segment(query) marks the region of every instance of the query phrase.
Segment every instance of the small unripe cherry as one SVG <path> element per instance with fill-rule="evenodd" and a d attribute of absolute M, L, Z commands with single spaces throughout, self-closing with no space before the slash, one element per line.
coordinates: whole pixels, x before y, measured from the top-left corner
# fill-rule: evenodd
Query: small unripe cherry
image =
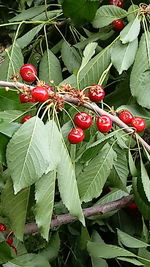
<path fill-rule="evenodd" d="M 112 22 L 113 29 L 117 31 L 121 31 L 124 27 L 125 26 L 123 20 L 119 19 L 115 20 Z"/>
<path fill-rule="evenodd" d="M 119 114 L 119 116 L 120 120 L 127 124 L 130 124 L 133 118 L 133 116 L 130 111 L 126 110 L 122 110 Z"/>
<path fill-rule="evenodd" d="M 74 121 L 77 126 L 84 130 L 88 129 L 92 124 L 92 118 L 88 113 L 84 112 L 79 112 L 81 113 L 77 113 L 74 117 Z"/>
<path fill-rule="evenodd" d="M 43 86 L 38 86 L 36 87 L 31 90 L 31 94 L 33 98 L 33 100 L 34 98 L 36 102 L 44 102 L 49 98 L 49 94 L 47 89 Z"/>
<path fill-rule="evenodd" d="M 77 127 L 75 128 L 74 128 L 70 131 L 68 135 L 68 139 L 71 144 L 77 144 L 81 142 L 82 142 L 85 137 L 84 132 L 81 128 Z"/>
<path fill-rule="evenodd" d="M 100 132 L 105 133 L 110 131 L 112 127 L 112 121 L 109 116 L 105 115 L 102 115 L 98 117 L 97 122 L 97 127 Z"/>
<path fill-rule="evenodd" d="M 6 225 L 2 223 L 0 223 L 0 232 L 5 232 L 6 230 Z"/>
<path fill-rule="evenodd" d="M 29 64 L 27 64 L 23 65 L 20 69 L 20 74 L 23 80 L 27 82 L 34 82 L 36 80 L 37 72 L 37 71 L 33 65 Z"/>
<path fill-rule="evenodd" d="M 104 99 L 105 95 L 104 87 L 102 85 L 96 84 L 94 84 L 89 88 L 88 95 L 91 101 L 96 102 L 98 102 Z"/>
<path fill-rule="evenodd" d="M 144 130 L 146 126 L 146 123 L 144 119 L 140 117 L 133 117 L 133 119 L 131 121 L 131 126 L 134 127 L 137 132 L 140 132 Z"/>
<path fill-rule="evenodd" d="M 23 124 L 27 121 L 33 117 L 31 115 L 27 115 L 23 117 L 21 121 L 22 125 Z"/>

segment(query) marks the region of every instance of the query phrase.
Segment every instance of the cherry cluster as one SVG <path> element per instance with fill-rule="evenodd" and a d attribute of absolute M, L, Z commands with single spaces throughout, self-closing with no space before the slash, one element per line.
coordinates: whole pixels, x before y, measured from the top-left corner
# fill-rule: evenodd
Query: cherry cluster
<path fill-rule="evenodd" d="M 9 236 L 6 238 L 6 243 L 11 247 L 16 254 L 17 254 L 17 250 L 15 246 L 13 246 L 13 237 Z M 2 232 L 2 233 L 6 232 L 6 225 L 2 223 L 0 223 L 0 232 Z"/>
<path fill-rule="evenodd" d="M 124 110 L 120 112 L 119 115 L 120 120 L 121 120 L 128 125 L 132 127 L 138 132 L 140 132 L 144 130 L 146 126 L 145 120 L 141 117 L 134 117 L 131 112 L 128 111 L 128 110 Z"/>
<path fill-rule="evenodd" d="M 115 20 L 112 22 L 113 29 L 117 31 L 121 31 L 124 27 L 125 26 L 123 20 L 119 19 Z M 123 7 L 123 1 L 121 0 L 110 0 L 109 3 L 109 5 L 113 5 L 117 6 L 121 8 Z"/>

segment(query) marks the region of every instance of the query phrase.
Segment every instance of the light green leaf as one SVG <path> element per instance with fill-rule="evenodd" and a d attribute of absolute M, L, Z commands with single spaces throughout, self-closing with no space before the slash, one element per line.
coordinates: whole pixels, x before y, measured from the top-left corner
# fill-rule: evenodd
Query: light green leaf
<path fill-rule="evenodd" d="M 64 41 L 62 45 L 61 51 L 62 59 L 65 65 L 70 73 L 73 73 L 73 71 L 79 68 L 81 63 L 81 58 L 79 54 L 75 48 L 73 47 L 68 43 Z"/>
<path fill-rule="evenodd" d="M 144 165 L 142 159 L 141 162 L 141 178 L 143 186 L 144 191 L 149 202 L 150 202 L 150 179 L 148 175 L 147 171 Z"/>
<path fill-rule="evenodd" d="M 11 19 L 10 18 L 9 22 L 13 22 L 18 21 L 27 20 L 32 18 L 38 15 L 46 10 L 48 6 L 44 5 L 42 5 L 35 7 L 35 6 L 31 8 L 24 10 L 22 12 Z"/>
<path fill-rule="evenodd" d="M 15 194 L 24 188 L 31 185 L 37 181 L 43 174 L 46 170 L 48 166 L 49 162 L 48 136 L 43 123 L 42 120 L 37 117 L 33 117 L 20 127 L 20 128 L 14 135 L 10 141 L 7 148 L 7 157 L 8 167 L 10 171 L 11 175 L 13 181 Z"/>
<path fill-rule="evenodd" d="M 138 5 L 133 4 L 129 7 L 128 12 L 129 15 L 127 17 L 127 18 L 129 22 L 134 20 L 138 14 L 138 13 L 140 9 Z"/>
<path fill-rule="evenodd" d="M 28 204 L 30 189 L 28 188 L 26 188 L 19 192 L 18 194 L 14 195 L 13 189 L 13 185 L 11 180 L 8 176 L 6 184 L 2 192 L 1 198 L 3 210 L 4 215 L 8 217 L 10 222 L 11 228 L 15 235 L 18 239 L 23 240 L 24 228 L 26 220 L 26 217 Z"/>
<path fill-rule="evenodd" d="M 43 80 L 47 83 L 49 84 L 52 79 L 55 83 L 57 86 L 62 80 L 62 75 L 60 63 L 56 56 L 49 50 L 47 52 L 46 50 L 41 60 L 39 67 L 39 79 Z"/>
<path fill-rule="evenodd" d="M 5 111 L 0 111 L 0 121 L 3 122 L 8 122 L 10 123 L 16 120 L 23 115 L 23 112 L 19 110 L 3 110 Z"/>
<path fill-rule="evenodd" d="M 42 28 L 43 26 L 43 24 L 41 24 L 37 26 L 32 29 L 25 34 L 21 37 L 17 39 L 17 43 L 21 49 L 25 48 L 28 44 L 29 45 L 34 38 Z"/>
<path fill-rule="evenodd" d="M 36 222 L 40 230 L 41 235 L 48 241 L 50 225 L 53 209 L 54 202 L 55 186 L 56 173 L 57 172 L 53 171 L 49 173 L 45 175 L 44 175 L 36 182 L 35 187 L 35 198 L 36 202 L 35 209 L 35 216 Z"/>
<path fill-rule="evenodd" d="M 82 201 L 86 202 L 91 200 L 94 198 L 98 197 L 101 193 L 104 185 L 110 173 L 113 163 L 116 158 L 116 154 L 112 148 L 107 143 L 101 150 L 97 156 L 92 160 L 90 162 L 84 169 L 82 173 L 78 175 L 78 183 L 79 193 Z"/>
<path fill-rule="evenodd" d="M 139 20 L 138 15 L 134 20 L 129 22 L 120 33 L 120 40 L 121 40 L 123 44 L 127 44 L 126 43 L 134 41 L 136 39 L 137 39 L 138 36 L 140 32 L 140 18 Z"/>
<path fill-rule="evenodd" d="M 39 21 L 45 21 L 46 19 L 46 21 L 56 17 L 57 16 L 62 13 L 62 10 L 60 9 L 56 10 L 53 10 L 45 12 L 42 13 L 38 15 L 33 18 L 32 19 L 32 20 Z"/>
<path fill-rule="evenodd" d="M 119 73 L 120 75 L 124 70 L 128 70 L 129 67 L 133 64 L 135 57 L 138 46 L 138 41 L 136 38 L 134 41 L 127 44 L 122 44 L 120 40 L 119 39 L 113 47 L 112 46 L 111 53 L 111 60 L 113 64 Z"/>
<path fill-rule="evenodd" d="M 137 176 L 137 171 L 133 158 L 131 153 L 129 149 L 128 159 L 129 157 L 129 166 L 131 174 L 133 177 Z"/>
<path fill-rule="evenodd" d="M 92 242 L 88 241 L 87 248 L 88 251 L 91 256 L 99 258 L 103 258 L 107 259 L 119 257 L 137 257 L 137 256 L 129 251 L 124 249 L 117 246 L 109 245 L 96 242 Z"/>
<path fill-rule="evenodd" d="M 3 122 L 1 123 L 0 124 L 0 133 L 1 133 L 9 137 L 13 137 L 12 136 L 14 133 L 15 132 L 20 128 L 20 124 L 16 123 L 13 123 Z"/>
<path fill-rule="evenodd" d="M 112 22 L 117 19 L 122 18 L 127 16 L 127 12 L 123 9 L 114 5 L 104 5 L 98 9 L 96 13 L 95 17 L 92 24 L 93 24 L 93 27 L 97 28 L 101 28 L 108 25 Z"/>
<path fill-rule="evenodd" d="M 119 257 L 116 259 L 123 261 L 128 262 L 137 266 L 144 266 L 142 265 L 146 266 L 144 264 L 136 259 L 123 257 Z"/>
<path fill-rule="evenodd" d="M 46 259 L 51 262 L 52 261 L 56 258 L 57 258 L 59 252 L 60 246 L 60 240 L 58 232 L 54 232 L 51 236 L 48 244 L 45 249 L 42 250 L 39 254 L 41 255 Z"/>
<path fill-rule="evenodd" d="M 91 42 L 93 43 L 89 43 L 85 48 L 83 52 L 83 56 L 81 65 L 79 71 L 80 72 L 87 64 L 95 53 L 95 50 L 97 46 L 97 43 L 95 42 Z"/>
<path fill-rule="evenodd" d="M 137 248 L 146 247 L 150 246 L 149 244 L 147 244 L 144 242 L 138 239 L 133 237 L 126 233 L 118 229 L 117 228 L 117 233 L 119 240 L 124 246 L 131 248 Z"/>
<path fill-rule="evenodd" d="M 6 53 L 5 58 L 5 59 L 0 66 L 0 80 L 7 81 L 12 81 L 11 78 L 15 73 L 19 72 L 20 67 L 24 64 L 23 57 L 20 47 L 15 44 L 14 43 L 11 47 L 8 52 L 9 53 L 9 57 Z"/>
<path fill-rule="evenodd" d="M 137 102 L 142 106 L 147 107 L 145 108 L 150 108 L 150 100 L 149 102 L 150 92 L 149 88 L 150 80 L 150 48 L 149 50 L 150 44 L 150 33 L 148 32 L 147 32 L 142 35 L 139 46 L 136 56 L 134 64 L 132 70 L 130 80 L 131 91 L 132 95 L 136 98 Z"/>

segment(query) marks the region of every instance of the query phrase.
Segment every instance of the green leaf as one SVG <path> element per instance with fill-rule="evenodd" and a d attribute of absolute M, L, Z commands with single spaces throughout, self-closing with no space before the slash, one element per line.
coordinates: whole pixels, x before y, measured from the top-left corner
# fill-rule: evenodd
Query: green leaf
<path fill-rule="evenodd" d="M 129 155 L 128 153 L 129 161 L 129 165 L 130 171 L 132 176 L 135 177 L 137 176 L 137 170 L 135 164 L 133 160 L 132 154 L 131 153 L 129 149 Z"/>
<path fill-rule="evenodd" d="M 81 25 L 88 22 L 92 21 L 92 19 L 93 19 L 97 9 L 99 5 L 99 3 L 98 1 L 86 0 L 77 0 L 79 1 L 73 0 L 64 0 L 62 5 L 64 14 L 67 17 L 71 18 L 74 23 L 78 25 Z"/>
<path fill-rule="evenodd" d="M 22 12 L 11 19 L 10 18 L 9 22 L 13 22 L 18 21 L 27 20 L 32 18 L 38 15 L 46 10 L 48 6 L 44 5 L 42 5 L 35 7 L 35 6 L 31 8 L 24 10 Z"/>
<path fill-rule="evenodd" d="M 2 192 L 1 198 L 3 210 L 4 215 L 8 217 L 10 221 L 11 228 L 15 235 L 18 239 L 23 240 L 24 228 L 26 220 L 26 217 L 28 204 L 30 189 L 28 188 L 25 189 L 18 193 L 19 194 L 14 195 L 13 189 L 13 185 L 11 179 L 8 177 L 6 184 Z"/>
<path fill-rule="evenodd" d="M 150 246 L 149 244 L 147 244 L 144 242 L 138 239 L 133 237 L 126 233 L 118 229 L 117 228 L 117 233 L 119 240 L 124 246 L 131 248 L 137 248 L 146 247 Z"/>
<path fill-rule="evenodd" d="M 10 123 L 16 120 L 21 117 L 21 115 L 25 114 L 21 111 L 19 110 L 6 110 L 4 111 L 0 111 L 0 120 L 1 122 L 5 122 Z M 7 99 L 5 102 L 6 104 Z"/>
<path fill-rule="evenodd" d="M 62 45 L 61 52 L 62 59 L 65 65 L 70 73 L 73 73 L 73 71 L 79 68 L 81 63 L 81 58 L 79 54 L 76 49 L 69 44 L 69 43 L 64 41 Z"/>
<path fill-rule="evenodd" d="M 6 167 L 6 151 L 7 145 L 9 141 L 9 138 L 6 136 L 2 134 L 0 134 L 0 163 L 4 164 Z"/>
<path fill-rule="evenodd" d="M 32 19 L 32 20 L 39 21 L 45 21 L 46 19 L 46 21 L 56 17 L 57 16 L 59 16 L 62 12 L 62 10 L 60 9 L 56 10 L 53 10 L 45 12 L 42 13 L 38 15 L 33 18 Z"/>
<path fill-rule="evenodd" d="M 141 162 L 141 178 L 143 186 L 144 191 L 149 202 L 150 202 L 150 179 L 148 175 L 147 171 L 144 165 L 142 159 Z"/>
<path fill-rule="evenodd" d="M 36 182 L 35 187 L 35 198 L 36 202 L 35 211 L 35 216 L 36 222 L 40 230 L 41 235 L 48 241 L 50 225 L 53 209 L 54 202 L 55 186 L 56 173 L 57 172 L 53 171 L 49 173 L 45 175 L 44 175 Z"/>
<path fill-rule="evenodd" d="M 137 266 L 143 266 L 144 265 L 146 267 L 144 264 L 136 259 L 123 257 L 119 257 L 116 259 L 123 261 L 128 262 Z"/>
<path fill-rule="evenodd" d="M 47 52 L 46 50 L 41 60 L 39 67 L 39 79 L 44 81 L 49 84 L 51 80 L 53 80 L 57 86 L 62 80 L 62 76 L 60 63 L 56 56 L 49 50 Z"/>
<path fill-rule="evenodd" d="M 5 91 L 3 87 L 3 90 L 1 87 L 0 92 L 0 110 L 5 111 L 3 112 L 10 112 L 8 111 L 9 109 L 11 113 L 11 110 L 13 110 L 12 112 L 12 116 L 14 114 L 14 110 L 17 110 L 17 111 L 22 110 L 27 110 L 30 106 L 31 108 L 32 104 L 27 104 L 29 103 L 23 104 L 21 103 L 19 99 L 19 97 L 17 93 L 12 91 Z M 9 117 L 11 116 L 9 115 L 8 115 Z"/>
<path fill-rule="evenodd" d="M 104 185 L 110 173 L 113 163 L 116 158 L 116 154 L 112 148 L 107 144 L 106 144 L 95 158 L 92 160 L 90 162 L 84 169 L 82 173 L 78 175 L 78 183 L 79 193 L 82 201 L 86 202 L 92 200 L 92 198 L 94 198 L 98 197 L 101 193 Z"/>
<path fill-rule="evenodd" d="M 150 53 L 149 49 L 150 45 L 150 35 L 148 31 L 147 33 L 143 33 L 142 37 L 141 38 L 138 50 L 136 56 L 134 64 L 132 69 L 130 81 L 131 91 L 132 95 L 136 98 L 137 102 L 142 106 L 147 107 L 145 108 L 150 108 L 150 103 L 149 99 L 150 95 L 149 87 L 150 81 Z"/>
<path fill-rule="evenodd" d="M 136 39 L 137 39 L 138 36 L 140 32 L 140 21 L 138 17 L 138 15 L 134 20 L 129 22 L 124 28 L 121 32 L 120 35 L 120 39 L 124 45 L 125 43 L 126 45 L 126 43 L 134 41 Z"/>
<path fill-rule="evenodd" d="M 28 44 L 29 45 L 34 38 L 42 28 L 43 26 L 43 24 L 41 24 L 37 26 L 32 29 L 25 34 L 21 37 L 17 39 L 17 43 L 21 49 L 25 48 Z"/>
<path fill-rule="evenodd" d="M 134 20 L 138 14 L 139 10 L 140 10 L 139 6 L 132 3 L 133 4 L 129 7 L 128 12 L 129 16 L 128 14 L 127 18 L 129 22 Z"/>
<path fill-rule="evenodd" d="M 91 42 L 93 43 L 89 43 L 85 48 L 83 52 L 83 56 L 81 65 L 79 71 L 81 71 L 87 64 L 95 53 L 95 50 L 97 46 L 97 43 L 95 42 Z"/>
<path fill-rule="evenodd" d="M 9 53 L 9 57 L 6 53 L 5 58 L 5 59 L 0 65 L 0 80 L 7 81 L 12 81 L 11 78 L 15 73 L 19 72 L 19 70 L 23 64 L 24 63 L 23 58 L 23 56 L 21 50 L 18 45 L 14 44 L 13 44 L 8 52 Z"/>
<path fill-rule="evenodd" d="M 16 123 L 13 123 L 3 122 L 1 123 L 0 124 L 0 133 L 1 133 L 9 137 L 13 137 L 12 136 L 14 133 L 15 132 L 20 128 L 20 124 Z"/>
<path fill-rule="evenodd" d="M 108 265 L 106 261 L 106 260 L 99 258 L 97 258 L 91 257 L 92 265 L 92 267 L 101 267 L 99 266 L 104 267 L 108 267 Z M 104 242 L 101 237 L 98 233 L 99 232 L 93 231 L 92 236 L 92 240 L 93 242 L 97 242 L 104 243 Z"/>
<path fill-rule="evenodd" d="M 11 175 L 13 181 L 15 194 L 24 188 L 31 185 L 37 181 L 41 177 L 48 167 L 49 161 L 48 136 L 43 123 L 37 116 L 32 118 L 25 123 L 20 128 L 13 136 L 8 145 L 7 150 L 7 157 L 8 167 L 10 171 Z"/>
<path fill-rule="evenodd" d="M 92 242 L 88 241 L 87 248 L 88 251 L 91 256 L 99 258 L 103 258 L 107 259 L 119 257 L 137 257 L 136 255 L 132 253 L 127 250 L 124 249 L 117 246 L 110 245 L 98 243 L 99 242 Z"/>
<path fill-rule="evenodd" d="M 46 259 L 51 262 L 52 261 L 56 258 L 58 257 L 58 255 L 60 247 L 60 240 L 58 232 L 54 232 L 51 236 L 48 244 L 45 249 L 44 249 L 40 252 L 40 256 L 41 255 Z"/>
<path fill-rule="evenodd" d="M 127 16 L 127 12 L 123 9 L 117 6 L 113 5 L 104 5 L 98 9 L 96 13 L 95 17 L 92 23 L 94 28 L 101 28 L 108 25 L 115 20 L 118 19 L 122 18 Z"/>
<path fill-rule="evenodd" d="M 128 70 L 129 67 L 133 64 L 135 57 L 138 46 L 138 41 L 136 38 L 134 41 L 127 44 L 122 44 L 120 40 L 119 39 L 113 47 L 112 46 L 111 53 L 111 60 L 113 64 L 119 73 L 120 75 L 124 70 Z"/>
<path fill-rule="evenodd" d="M 7 262 L 7 261 L 12 259 L 11 252 L 9 246 L 6 242 L 0 242 L 0 264 Z"/>
<path fill-rule="evenodd" d="M 19 256 L 14 259 L 3 265 L 5 267 L 44 267 L 42 266 L 46 267 L 50 267 L 50 265 L 48 261 L 42 256 L 38 254 L 27 254 Z"/>

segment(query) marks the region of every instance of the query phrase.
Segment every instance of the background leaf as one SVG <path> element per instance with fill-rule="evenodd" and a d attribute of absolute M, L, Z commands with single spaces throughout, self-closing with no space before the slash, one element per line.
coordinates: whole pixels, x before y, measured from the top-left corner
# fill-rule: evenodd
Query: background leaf
<path fill-rule="evenodd" d="M 79 54 L 75 48 L 73 47 L 68 43 L 64 41 L 62 45 L 61 51 L 62 59 L 65 65 L 70 73 L 73 73 L 73 71 L 79 68 L 81 63 L 81 58 Z"/>
<path fill-rule="evenodd" d="M 133 237 L 126 233 L 118 229 L 117 228 L 117 233 L 119 240 L 124 246 L 132 248 L 148 247 L 150 245 L 148 244 L 147 244 L 144 242 L 138 239 Z"/>

